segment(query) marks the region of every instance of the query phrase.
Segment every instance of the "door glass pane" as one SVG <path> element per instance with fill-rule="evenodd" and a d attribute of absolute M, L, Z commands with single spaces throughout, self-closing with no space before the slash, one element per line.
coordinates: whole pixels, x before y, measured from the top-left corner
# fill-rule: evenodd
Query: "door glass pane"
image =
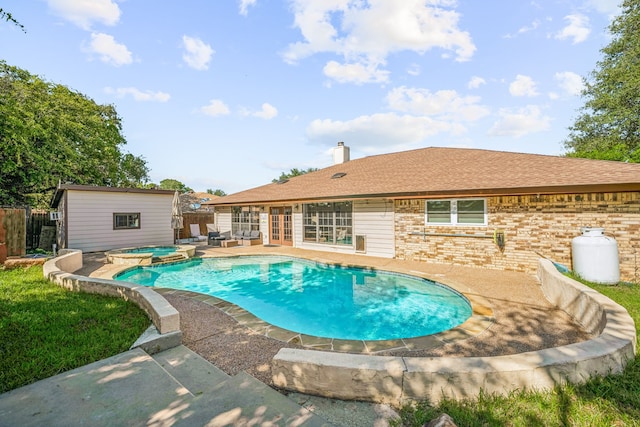
<path fill-rule="evenodd" d="M 276 208 L 271 208 L 271 242 L 280 242 L 280 209 Z"/>
<path fill-rule="evenodd" d="M 283 241 L 293 241 L 292 230 L 293 229 L 292 222 L 292 208 L 284 208 L 283 221 L 283 234 L 284 232 Z"/>

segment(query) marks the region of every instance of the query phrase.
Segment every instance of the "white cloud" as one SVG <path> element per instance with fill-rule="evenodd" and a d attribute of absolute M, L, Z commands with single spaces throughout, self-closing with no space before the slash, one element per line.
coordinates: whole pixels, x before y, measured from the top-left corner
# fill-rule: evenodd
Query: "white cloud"
<path fill-rule="evenodd" d="M 555 73 L 554 77 L 563 91 L 569 95 L 575 96 L 580 94 L 583 88 L 583 81 L 582 77 L 577 74 L 572 72 L 567 71 L 565 72 L 561 72 Z"/>
<path fill-rule="evenodd" d="M 325 66 L 323 71 L 326 76 L 331 78 L 340 83 L 353 83 L 357 84 L 370 83 L 383 83 L 388 81 L 389 72 L 378 69 L 376 64 L 364 64 L 360 63 L 340 64 L 335 61 L 329 61 Z"/>
<path fill-rule="evenodd" d="M 89 30 L 93 22 L 96 22 L 107 25 L 115 25 L 119 20 L 121 12 L 116 2 L 109 0 L 47 0 L 49 8 L 57 15 L 73 23 L 82 29 Z"/>
<path fill-rule="evenodd" d="M 620 8 L 619 6 L 621 2 L 620 0 L 590 0 L 588 3 L 593 7 L 600 13 L 607 15 L 611 17 L 620 13 Z"/>
<path fill-rule="evenodd" d="M 213 117 L 224 115 L 229 115 L 230 111 L 227 105 L 223 101 L 216 99 L 212 99 L 209 104 L 200 108 L 200 111 L 206 115 Z"/>
<path fill-rule="evenodd" d="M 389 72 L 377 69 L 386 64 L 386 57 L 391 53 L 408 50 L 421 54 L 436 48 L 455 53 L 456 61 L 468 61 L 476 50 L 469 33 L 458 29 L 459 14 L 450 8 L 456 3 L 446 0 L 436 0 L 428 2 L 421 0 L 386 1 L 336 0 L 317 1 L 312 0 L 293 0 L 294 24 L 301 32 L 303 40 L 289 45 L 283 54 L 284 60 L 289 63 L 295 63 L 304 58 L 319 53 L 332 53 L 344 58 L 343 65 L 334 60 L 325 67 L 325 73 L 330 77 L 341 78 L 345 82 L 379 82 Z M 354 69 L 354 64 L 359 64 L 360 68 Z"/>
<path fill-rule="evenodd" d="M 551 117 L 544 115 L 539 107 L 534 105 L 531 105 L 517 110 L 501 109 L 498 114 L 500 118 L 487 133 L 491 136 L 506 136 L 518 138 L 528 134 L 544 131 L 550 128 Z"/>
<path fill-rule="evenodd" d="M 399 115 L 394 112 L 362 116 L 346 121 L 336 121 L 328 119 L 322 120 L 318 119 L 311 122 L 307 128 L 307 135 L 310 140 L 327 145 L 333 145 L 338 140 L 360 141 L 358 149 L 366 152 L 393 151 L 414 146 L 430 136 L 445 132 L 459 134 L 465 131 L 464 127 L 458 124 L 435 120 L 427 116 Z"/>
<path fill-rule="evenodd" d="M 525 96 L 533 97 L 538 95 L 536 88 L 536 84 L 531 77 L 522 75 L 517 75 L 515 80 L 509 85 L 509 91 L 511 95 L 520 97 Z"/>
<path fill-rule="evenodd" d="M 420 65 L 417 64 L 413 64 L 407 69 L 407 73 L 412 76 L 417 76 L 421 74 L 421 69 Z"/>
<path fill-rule="evenodd" d="M 169 94 L 162 92 L 142 91 L 134 87 L 118 88 L 115 89 L 110 87 L 107 87 L 104 89 L 105 93 L 112 94 L 120 98 L 130 95 L 137 101 L 167 102 L 170 98 Z"/>
<path fill-rule="evenodd" d="M 564 19 L 569 22 L 567 26 L 562 29 L 555 37 L 560 40 L 571 39 L 573 44 L 584 42 L 587 38 L 591 31 L 589 27 L 589 19 L 587 16 L 580 14 L 573 14 L 565 17 Z"/>
<path fill-rule="evenodd" d="M 215 52 L 210 46 L 198 38 L 188 36 L 184 35 L 182 39 L 185 52 L 183 55 L 183 60 L 192 68 L 198 70 L 207 70 L 212 57 Z"/>
<path fill-rule="evenodd" d="M 482 84 L 486 84 L 486 83 L 485 79 L 478 76 L 473 76 L 468 83 L 468 88 L 471 89 L 475 89 L 479 88 Z"/>
<path fill-rule="evenodd" d="M 465 121 L 475 121 L 489 114 L 489 109 L 479 104 L 480 97 L 471 96 L 463 97 L 453 90 L 443 90 L 432 93 L 425 89 L 403 87 L 395 88 L 388 93 L 387 100 L 390 108 L 398 111 L 405 112 L 420 116 L 438 116 L 442 119 L 454 122 Z"/>
<path fill-rule="evenodd" d="M 541 24 L 539 20 L 535 20 L 528 26 L 526 26 L 519 28 L 515 35 L 513 34 L 508 34 L 503 37 L 509 39 L 514 38 L 518 35 L 524 34 L 528 32 L 533 31 L 538 28 Z"/>
<path fill-rule="evenodd" d="M 262 106 L 262 110 L 253 113 L 250 115 L 268 120 L 274 118 L 278 115 L 278 110 L 274 107 L 268 103 L 263 103 Z"/>
<path fill-rule="evenodd" d="M 102 33 L 92 33 L 89 45 L 85 50 L 90 53 L 99 55 L 101 61 L 116 66 L 126 65 L 133 62 L 132 53 L 128 50 L 126 46 L 115 41 L 114 37 L 110 35 Z"/>
<path fill-rule="evenodd" d="M 248 13 L 248 8 L 255 5 L 257 0 L 240 0 L 240 14 L 246 16 Z"/>

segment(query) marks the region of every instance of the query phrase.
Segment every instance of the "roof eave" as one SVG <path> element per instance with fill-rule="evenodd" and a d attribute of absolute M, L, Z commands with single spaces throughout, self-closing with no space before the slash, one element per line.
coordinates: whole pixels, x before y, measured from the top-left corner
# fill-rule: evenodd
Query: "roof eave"
<path fill-rule="evenodd" d="M 216 206 L 261 205 L 297 203 L 321 200 L 335 200 L 377 198 L 396 199 L 429 198 L 477 197 L 552 194 L 564 194 L 587 193 L 640 191 L 640 182 L 635 183 L 603 184 L 592 184 L 570 185 L 524 187 L 515 187 L 455 190 L 424 191 L 353 194 L 329 195 L 319 195 L 311 197 L 303 197 L 275 199 L 248 199 L 225 202 L 221 200 L 212 201 L 205 204 Z"/>

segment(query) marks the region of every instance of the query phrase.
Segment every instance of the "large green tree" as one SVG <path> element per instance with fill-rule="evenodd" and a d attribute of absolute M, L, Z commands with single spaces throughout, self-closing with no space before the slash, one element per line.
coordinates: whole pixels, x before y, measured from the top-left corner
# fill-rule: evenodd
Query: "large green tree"
<path fill-rule="evenodd" d="M 160 189 L 171 190 L 176 190 L 180 193 L 192 192 L 193 190 L 180 181 L 173 179 L 164 179 L 160 182 L 159 187 Z"/>
<path fill-rule="evenodd" d="M 144 158 L 120 151 L 126 142 L 121 132 L 122 128 L 121 119 L 112 105 L 99 105 L 84 95 L 59 84 L 50 83 L 26 71 L 0 61 L 0 205 L 29 205 L 35 207 L 46 206 L 58 182 L 105 186 L 140 186 L 148 181 L 148 170 Z"/>
<path fill-rule="evenodd" d="M 568 156 L 635 162 L 640 162 L 640 38 L 638 34 L 640 27 L 640 0 L 624 0 L 621 7 L 621 14 L 614 19 L 608 28 L 612 37 L 609 44 L 601 50 L 603 57 L 597 64 L 596 68 L 585 81 L 582 97 L 586 101 L 579 116 L 570 130 L 570 135 L 564 143 Z"/>
<path fill-rule="evenodd" d="M 313 172 L 318 170 L 318 168 L 310 167 L 306 169 L 304 169 L 292 168 L 288 173 L 282 172 L 278 178 L 272 180 L 273 184 L 274 183 L 288 179 L 294 177 L 306 174 L 306 173 Z"/>

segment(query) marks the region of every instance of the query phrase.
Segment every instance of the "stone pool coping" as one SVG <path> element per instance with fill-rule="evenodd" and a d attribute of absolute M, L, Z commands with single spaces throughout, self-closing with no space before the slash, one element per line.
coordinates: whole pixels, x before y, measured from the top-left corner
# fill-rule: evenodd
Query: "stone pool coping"
<path fill-rule="evenodd" d="M 166 288 L 154 288 L 154 290 L 162 295 L 168 294 L 187 297 L 215 307 L 219 309 L 236 320 L 238 324 L 266 337 L 301 346 L 309 349 L 358 354 L 373 354 L 395 350 L 403 350 L 412 351 L 436 348 L 458 340 L 471 338 L 485 331 L 493 322 L 492 309 L 480 302 L 481 298 L 474 296 L 467 296 L 472 302 L 473 313 L 471 317 L 455 328 L 435 334 L 420 337 L 389 340 L 351 340 L 326 338 L 307 335 L 275 326 L 257 317 L 239 306 L 218 298 L 189 291 Z"/>
<path fill-rule="evenodd" d="M 538 276 L 546 297 L 581 323 L 586 330 L 598 335 L 590 340 L 559 347 L 505 356 L 485 357 L 396 357 L 284 348 L 273 358 L 271 367 L 274 384 L 278 387 L 303 393 L 347 400 L 362 400 L 400 405 L 409 401 L 428 399 L 434 404 L 444 396 L 455 398 L 476 397 L 480 392 L 493 393 L 507 393 L 514 390 L 550 388 L 557 384 L 566 382 L 581 383 L 592 377 L 621 372 L 636 353 L 636 332 L 634 322 L 624 308 L 597 292 L 561 274 L 549 260 L 541 259 L 539 263 Z M 132 299 L 150 314 L 159 336 L 171 336 L 168 340 L 158 340 L 158 336 L 151 339 L 151 349 L 180 345 L 179 314 L 161 295 L 149 288 L 106 279 L 90 278 L 65 272 L 76 271 L 82 267 L 82 252 L 69 251 L 45 264 L 45 277 L 70 289 L 92 291 Z"/>
<path fill-rule="evenodd" d="M 182 340 L 182 333 L 180 329 L 180 318 L 179 313 L 166 299 L 150 288 L 126 282 L 78 275 L 71 273 L 82 268 L 83 264 L 82 251 L 70 249 L 59 250 L 57 257 L 49 260 L 43 265 L 43 274 L 49 280 L 68 290 L 77 291 L 119 297 L 133 302 L 148 314 L 152 322 L 152 326 L 133 344 L 132 348 L 139 347 L 152 354 L 180 345 Z"/>
<path fill-rule="evenodd" d="M 106 259 L 110 264 L 131 266 L 140 265 L 148 265 L 152 264 L 153 256 L 153 252 L 139 252 L 133 253 L 127 252 L 128 250 L 139 249 L 139 247 L 132 247 L 130 248 L 122 248 L 105 252 Z M 143 246 L 146 248 L 176 246 L 175 252 L 183 258 L 186 259 L 191 258 L 195 255 L 196 247 L 195 245 L 162 245 L 158 246 Z M 174 260 L 174 255 L 167 255 L 158 257 L 162 261 L 163 259 L 170 260 Z"/>
<path fill-rule="evenodd" d="M 347 400 L 364 400 L 399 405 L 412 401 L 428 399 L 432 403 L 438 403 L 444 396 L 456 399 L 477 397 L 481 392 L 504 394 L 517 390 L 530 389 L 549 389 L 561 383 L 583 383 L 592 377 L 621 372 L 636 353 L 636 329 L 632 319 L 624 308 L 605 296 L 561 274 L 549 260 L 540 259 L 538 273 L 543 290 L 548 299 L 564 310 L 597 336 L 590 340 L 553 348 L 510 355 L 489 357 L 400 357 L 368 356 L 282 348 L 272 360 L 273 383 L 278 387 L 303 393 Z"/>

